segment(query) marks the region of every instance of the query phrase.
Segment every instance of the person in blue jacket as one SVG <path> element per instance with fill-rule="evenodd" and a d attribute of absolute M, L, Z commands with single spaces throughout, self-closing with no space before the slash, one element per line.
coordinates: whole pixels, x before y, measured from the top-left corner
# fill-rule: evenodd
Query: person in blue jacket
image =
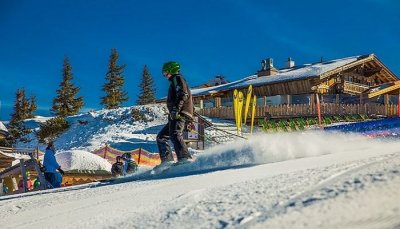
<path fill-rule="evenodd" d="M 44 176 L 45 174 L 45 179 L 50 183 L 53 188 L 56 188 L 61 187 L 62 179 L 62 175 L 64 175 L 64 171 L 62 170 L 55 157 L 55 151 L 53 142 L 50 141 L 47 147 L 45 152 L 43 164 L 45 169 Z"/>

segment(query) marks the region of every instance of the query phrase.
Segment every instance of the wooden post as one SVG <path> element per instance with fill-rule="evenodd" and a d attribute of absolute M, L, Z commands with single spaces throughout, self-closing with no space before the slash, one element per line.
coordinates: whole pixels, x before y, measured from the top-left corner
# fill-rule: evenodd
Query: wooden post
<path fill-rule="evenodd" d="M 311 94 L 310 98 L 310 102 L 311 110 L 314 110 L 315 104 L 315 96 L 316 98 L 315 94 Z"/>
<path fill-rule="evenodd" d="M 292 95 L 288 94 L 286 99 L 287 101 L 288 106 L 290 104 L 292 104 Z"/>
<path fill-rule="evenodd" d="M 389 112 L 388 109 L 389 111 L 389 105 L 390 101 L 389 94 L 385 94 L 384 97 L 384 102 L 385 112 L 385 116 L 388 116 Z"/>
<path fill-rule="evenodd" d="M 104 154 L 103 158 L 106 159 L 106 154 L 108 149 L 108 145 L 106 143 L 104 150 Z"/>
<path fill-rule="evenodd" d="M 24 159 L 20 159 L 20 163 L 21 173 L 23 180 L 23 191 L 25 192 L 29 191 L 27 189 L 27 182 L 26 171 L 24 163 Z"/>
<path fill-rule="evenodd" d="M 215 97 L 215 108 L 217 108 L 221 107 L 221 97 Z"/>
<path fill-rule="evenodd" d="M 138 162 L 138 166 L 140 164 L 141 158 L 141 151 L 142 151 L 140 147 L 139 149 Z"/>
<path fill-rule="evenodd" d="M 340 103 L 340 95 L 338 94 L 336 94 L 336 102 L 335 100 L 336 104 L 338 104 Z"/>
<path fill-rule="evenodd" d="M 397 109 L 398 107 L 398 111 L 397 114 L 398 112 L 398 117 L 400 117 L 400 92 L 399 90 L 398 101 L 398 105 Z"/>
<path fill-rule="evenodd" d="M 316 95 L 317 107 L 317 111 L 319 123 L 320 128 L 322 125 L 321 110 L 321 109 L 319 97 L 319 96 L 318 92 Z"/>
<path fill-rule="evenodd" d="M 204 107 L 204 102 L 201 98 L 200 103 L 200 109 L 203 109 Z"/>
<path fill-rule="evenodd" d="M 34 162 L 34 166 L 40 182 L 40 189 L 46 189 L 46 181 L 44 176 L 41 170 L 40 169 L 38 160 L 35 159 L 31 153 L 30 156 L 33 162 Z"/>

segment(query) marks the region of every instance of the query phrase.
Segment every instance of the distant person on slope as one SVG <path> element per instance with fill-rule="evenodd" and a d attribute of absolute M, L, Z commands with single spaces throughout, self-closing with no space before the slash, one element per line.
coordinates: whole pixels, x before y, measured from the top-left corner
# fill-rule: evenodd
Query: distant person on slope
<path fill-rule="evenodd" d="M 160 166 L 172 164 L 174 161 L 170 145 L 168 144 L 168 140 L 171 139 L 177 156 L 178 162 L 176 163 L 186 163 L 192 158 L 184 141 L 182 134 L 187 122 L 193 120 L 193 103 L 190 89 L 185 79 L 180 73 L 180 65 L 176 62 L 166 62 L 162 68 L 162 74 L 169 80 L 170 84 L 168 91 L 167 102 L 167 106 L 169 113 L 168 122 L 158 134 L 156 139 L 161 160 Z"/>
<path fill-rule="evenodd" d="M 27 180 L 26 184 L 27 186 L 25 191 L 27 191 L 32 190 L 33 186 L 33 183 L 30 177 L 30 174 L 27 170 L 26 175 Z M 18 184 L 18 189 L 21 190 L 23 189 L 23 178 L 21 178 Z"/>
<path fill-rule="evenodd" d="M 64 171 L 62 170 L 55 157 L 55 152 L 54 145 L 52 141 L 50 141 L 47 147 L 45 152 L 43 164 L 45 171 L 44 170 L 45 179 L 50 183 L 53 188 L 56 188 L 61 187 L 62 179 L 63 174 L 64 176 Z"/>
<path fill-rule="evenodd" d="M 123 175 L 123 171 L 124 167 L 123 163 L 121 161 L 121 156 L 117 156 L 116 158 L 116 162 L 112 165 L 111 171 L 113 176 L 115 177 Z"/>
<path fill-rule="evenodd" d="M 124 162 L 123 171 L 123 175 L 131 174 L 136 172 L 138 168 L 138 166 L 135 160 L 132 160 L 131 154 L 129 153 L 124 153 L 122 156 L 122 158 Z"/>

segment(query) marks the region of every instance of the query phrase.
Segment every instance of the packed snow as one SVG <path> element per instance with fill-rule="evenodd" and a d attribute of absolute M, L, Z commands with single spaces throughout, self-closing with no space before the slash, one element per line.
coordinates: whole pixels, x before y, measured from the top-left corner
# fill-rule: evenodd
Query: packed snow
<path fill-rule="evenodd" d="M 56 160 L 65 171 L 74 170 L 96 170 L 111 171 L 111 163 L 106 160 L 96 155 L 86 151 L 80 150 L 71 150 L 67 151 L 64 151 L 60 153 L 56 154 Z"/>
<path fill-rule="evenodd" d="M 204 151 L 195 151 L 196 160 L 192 163 L 172 168 L 163 174 L 151 175 L 145 170 L 114 183 L 104 183 L 98 182 L 77 186 L 0 197 L 0 228 L 58 228 L 398 228 L 400 224 L 400 197 L 398 193 L 400 186 L 400 142 L 395 139 L 371 139 L 358 134 L 326 132 L 316 130 L 293 133 L 259 133 L 246 140 L 230 136 L 225 139 L 226 143 L 212 144 Z M 151 105 L 147 111 L 151 113 L 149 121 L 140 123 L 130 118 L 128 108 L 114 111 L 98 111 L 89 116 L 73 117 L 69 120 L 88 118 L 89 122 L 85 126 L 75 125 L 56 142 L 60 151 L 58 158 L 63 154 L 80 161 L 91 161 L 82 150 L 89 151 L 105 143 L 129 148 L 137 144 L 154 145 L 154 136 L 166 121 L 163 114 L 153 114 Z M 229 121 L 216 120 L 219 127 L 232 125 Z M 213 130 L 210 135 L 218 136 L 218 131 Z M 163 110 L 161 105 L 153 108 Z M 101 121 L 106 117 L 111 120 Z"/>

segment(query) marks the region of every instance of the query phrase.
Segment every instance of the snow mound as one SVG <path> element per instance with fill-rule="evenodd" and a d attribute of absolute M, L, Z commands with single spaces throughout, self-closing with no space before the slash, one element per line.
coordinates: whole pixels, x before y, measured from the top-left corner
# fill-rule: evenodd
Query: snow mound
<path fill-rule="evenodd" d="M 72 150 L 68 151 L 61 152 L 56 154 L 56 158 L 62 169 L 66 171 L 73 170 L 100 170 L 111 171 L 111 164 L 106 160 L 96 155 L 86 151 L 80 150 Z"/>

